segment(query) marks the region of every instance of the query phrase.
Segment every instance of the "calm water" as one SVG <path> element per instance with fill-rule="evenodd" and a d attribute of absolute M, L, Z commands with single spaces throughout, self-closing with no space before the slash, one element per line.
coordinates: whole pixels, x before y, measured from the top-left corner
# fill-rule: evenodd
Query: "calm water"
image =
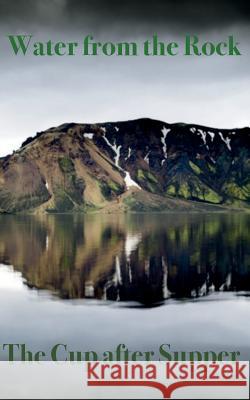
<path fill-rule="evenodd" d="M 114 348 L 119 343 L 123 343 L 136 350 L 155 350 L 163 343 L 170 343 L 173 350 L 214 350 L 241 351 L 241 357 L 250 360 L 250 216 L 242 214 L 195 214 L 86 216 L 0 216 L 0 343 L 25 343 L 32 349 L 48 349 L 55 343 L 65 343 L 75 350 L 95 350 L 99 352 Z"/>

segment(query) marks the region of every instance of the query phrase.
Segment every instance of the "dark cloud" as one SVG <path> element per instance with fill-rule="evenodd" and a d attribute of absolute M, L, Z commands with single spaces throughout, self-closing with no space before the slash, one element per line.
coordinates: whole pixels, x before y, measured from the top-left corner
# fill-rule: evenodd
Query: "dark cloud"
<path fill-rule="evenodd" d="M 104 25 L 116 21 L 129 23 L 129 22 L 145 24 L 150 26 L 158 24 L 165 27 L 168 24 L 179 27 L 186 25 L 190 27 L 212 27 L 249 22 L 250 20 L 250 5 L 249 1 L 211 0 L 206 1 L 196 0 L 161 0 L 141 1 L 131 0 L 123 1 L 111 0 L 107 1 L 99 0 L 84 1 L 78 0 L 68 0 L 66 4 L 66 14 L 74 18 L 82 17 L 85 13 L 93 18 L 101 18 Z"/>
<path fill-rule="evenodd" d="M 0 19 L 2 23 L 9 24 L 14 24 L 18 28 L 24 28 L 24 24 L 28 24 L 67 30 L 78 30 L 86 26 L 97 31 L 103 30 L 107 31 L 115 27 L 116 29 L 157 30 L 164 30 L 182 31 L 188 29 L 193 30 L 209 30 L 223 28 L 232 25 L 244 25 L 250 23 L 250 2 L 247 0 L 209 0 L 205 1 L 197 0 L 153 0 L 149 1 L 141 0 L 128 0 L 124 1 L 112 0 L 20 0 L 16 1 L 8 0 L 0 0 Z"/>

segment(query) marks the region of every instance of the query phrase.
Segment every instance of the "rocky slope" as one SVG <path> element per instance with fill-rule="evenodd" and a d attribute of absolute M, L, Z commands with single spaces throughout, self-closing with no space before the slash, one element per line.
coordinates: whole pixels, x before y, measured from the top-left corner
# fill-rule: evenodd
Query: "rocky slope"
<path fill-rule="evenodd" d="M 94 124 L 83 124 L 69 123 L 40 132 L 33 138 L 28 138 L 19 150 L 8 156 L 0 159 L 0 212 L 10 213 L 23 211 L 64 212 L 102 210 L 107 212 L 126 211 L 203 210 L 215 210 L 228 207 L 241 208 L 248 208 L 250 200 L 250 169 L 249 146 L 250 128 L 223 130 L 179 123 L 173 124 L 147 119 L 139 119 L 134 121 Z"/>

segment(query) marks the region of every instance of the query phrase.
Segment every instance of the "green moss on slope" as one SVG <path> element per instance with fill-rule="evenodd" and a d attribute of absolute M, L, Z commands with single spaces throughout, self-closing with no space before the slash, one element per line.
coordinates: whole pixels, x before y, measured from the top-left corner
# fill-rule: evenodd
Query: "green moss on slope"
<path fill-rule="evenodd" d="M 249 200 L 250 196 L 250 184 L 247 184 L 241 187 L 234 182 L 231 182 L 224 185 L 223 189 L 227 196 L 233 199 L 243 200 L 244 201 Z"/>
<path fill-rule="evenodd" d="M 116 183 L 116 182 L 109 180 L 108 182 L 102 181 L 98 181 L 98 184 L 100 188 L 101 192 L 105 199 L 110 200 L 116 196 L 122 193 L 123 190 L 121 186 Z"/>
<path fill-rule="evenodd" d="M 157 178 L 150 172 L 145 170 L 139 169 L 138 168 L 137 175 L 137 179 L 141 185 L 143 187 L 153 193 L 157 193 L 159 191 L 159 187 Z"/>
<path fill-rule="evenodd" d="M 189 161 L 189 165 L 194 172 L 199 175 L 199 173 L 200 175 L 202 171 L 201 170 L 198 166 L 191 161 Z"/>
<path fill-rule="evenodd" d="M 218 204 L 222 201 L 222 197 L 212 189 L 198 180 L 187 181 L 177 182 L 171 184 L 167 187 L 166 194 L 186 199 L 187 200 L 195 200 Z"/>
<path fill-rule="evenodd" d="M 15 213 L 32 209 L 39 206 L 50 199 L 50 195 L 46 189 L 42 185 L 34 193 L 22 194 L 18 196 L 14 196 L 16 195 L 8 191 L 3 189 L 0 190 L 0 209 L 4 212 L 11 213 Z"/>
<path fill-rule="evenodd" d="M 74 165 L 72 161 L 69 157 L 63 157 L 58 160 L 59 166 L 62 172 L 67 174 L 68 173 L 74 173 L 75 171 Z"/>
<path fill-rule="evenodd" d="M 72 204 L 76 203 L 79 207 L 83 205 L 83 195 L 85 187 L 85 183 L 83 179 L 77 177 L 74 164 L 69 157 L 66 156 L 58 159 L 58 162 L 61 172 L 62 170 L 64 182 L 63 183 L 63 187 L 59 189 L 59 195 L 57 187 L 55 191 L 56 205 L 56 209 L 61 212 L 68 211 L 72 209 Z"/>

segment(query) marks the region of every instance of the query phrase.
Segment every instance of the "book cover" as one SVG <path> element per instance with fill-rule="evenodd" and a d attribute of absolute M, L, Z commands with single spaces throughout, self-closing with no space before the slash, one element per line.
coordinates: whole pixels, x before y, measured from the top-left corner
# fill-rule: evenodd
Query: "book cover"
<path fill-rule="evenodd" d="M 153 1 L 81 0 L 0 0 L 0 305 L 0 398 L 19 399 L 25 398 L 146 399 L 160 398 L 207 399 L 249 399 L 248 367 L 250 358 L 250 216 L 250 163 L 249 152 L 250 122 L 249 108 L 250 102 L 250 7 L 248 1 L 157 0 Z"/>

